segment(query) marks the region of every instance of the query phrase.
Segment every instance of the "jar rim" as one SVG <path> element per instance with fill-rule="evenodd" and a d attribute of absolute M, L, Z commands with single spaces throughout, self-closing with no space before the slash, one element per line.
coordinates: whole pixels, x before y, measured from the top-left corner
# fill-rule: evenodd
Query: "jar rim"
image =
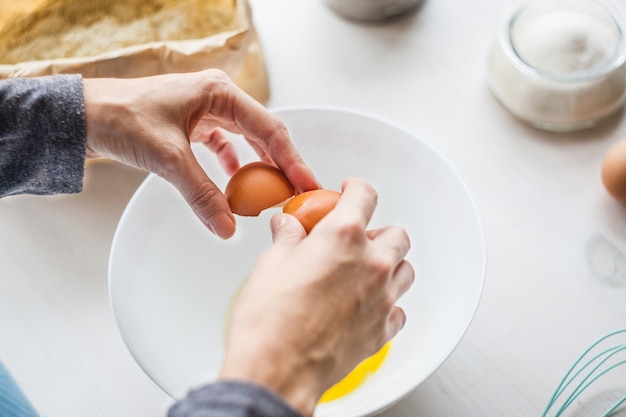
<path fill-rule="evenodd" d="M 571 82 L 587 81 L 601 78 L 610 74 L 623 65 L 626 61 L 626 22 L 623 15 L 611 1 L 598 2 L 594 1 L 578 0 L 578 4 L 584 3 L 596 7 L 604 12 L 608 18 L 612 21 L 617 32 L 618 39 L 614 51 L 605 62 L 590 69 L 568 74 L 559 74 L 541 69 L 527 62 L 518 52 L 514 46 L 511 33 L 516 21 L 526 12 L 537 6 L 545 7 L 549 5 L 564 5 L 572 8 L 575 3 L 571 1 L 557 0 L 549 2 L 542 0 L 531 0 L 511 10 L 506 16 L 501 26 L 499 41 L 506 55 L 518 69 L 531 76 L 552 81 Z"/>

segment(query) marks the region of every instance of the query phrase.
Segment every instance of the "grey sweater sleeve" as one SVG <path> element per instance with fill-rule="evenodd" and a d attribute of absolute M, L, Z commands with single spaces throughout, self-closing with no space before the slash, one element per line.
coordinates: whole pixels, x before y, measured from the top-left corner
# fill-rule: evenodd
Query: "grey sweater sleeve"
<path fill-rule="evenodd" d="M 281 398 L 269 391 L 257 385 L 233 381 L 220 381 L 190 392 L 187 397 L 175 405 L 169 410 L 168 417 L 302 417 L 302 415 L 286 404 Z"/>
<path fill-rule="evenodd" d="M 77 193 L 82 190 L 84 170 L 86 123 L 85 119 L 82 77 L 78 75 L 56 75 L 46 77 L 10 79 L 0 81 L 0 196 L 28 193 L 35 194 Z"/>

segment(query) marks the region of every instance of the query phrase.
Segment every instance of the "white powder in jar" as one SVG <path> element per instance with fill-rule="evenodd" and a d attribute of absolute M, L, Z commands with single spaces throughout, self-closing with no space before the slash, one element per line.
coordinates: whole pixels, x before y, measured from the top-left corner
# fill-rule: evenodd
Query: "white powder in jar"
<path fill-rule="evenodd" d="M 544 72 L 556 75 L 569 75 L 594 69 L 606 63 L 614 53 L 620 36 L 614 25 L 607 24 L 607 20 L 595 15 L 574 9 L 550 10 L 537 16 L 523 17 L 517 20 L 511 32 L 512 46 L 520 57 L 529 65 Z"/>
<path fill-rule="evenodd" d="M 491 91 L 511 113 L 539 127 L 552 130 L 572 130 L 592 125 L 616 111 L 623 103 L 626 91 L 626 71 L 624 67 L 623 40 L 619 24 L 599 3 L 581 1 L 575 2 L 543 1 L 523 9 L 508 20 L 505 31 L 489 57 L 488 80 Z"/>

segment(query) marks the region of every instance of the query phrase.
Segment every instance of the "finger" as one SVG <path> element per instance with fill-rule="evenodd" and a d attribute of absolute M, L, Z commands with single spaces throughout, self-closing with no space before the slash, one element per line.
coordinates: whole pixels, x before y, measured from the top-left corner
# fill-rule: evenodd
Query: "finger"
<path fill-rule="evenodd" d="M 404 228 L 396 226 L 388 226 L 383 228 L 366 231 L 367 235 L 377 246 L 379 250 L 387 250 L 389 253 L 398 264 L 406 255 L 410 248 L 410 239 Z"/>
<path fill-rule="evenodd" d="M 394 305 L 388 317 L 387 324 L 386 335 L 387 333 L 387 340 L 390 340 L 397 335 L 400 330 L 405 326 L 406 322 L 406 314 L 402 308 Z"/>
<path fill-rule="evenodd" d="M 263 145 L 253 141 L 248 141 L 248 142 L 255 152 L 260 158 L 262 161 L 270 163 L 275 165 L 274 161 L 273 160 L 268 153 L 266 149 Z"/>
<path fill-rule="evenodd" d="M 218 128 L 211 131 L 202 141 L 203 144 L 216 155 L 220 164 L 228 176 L 232 176 L 240 167 L 238 156 L 234 145 L 222 130 Z"/>
<path fill-rule="evenodd" d="M 368 182 L 363 179 L 357 178 L 347 178 L 342 185 L 342 194 L 338 201 L 334 210 L 337 216 L 342 216 L 347 219 L 356 220 L 362 228 L 365 228 L 371 219 L 377 203 L 377 194 L 373 187 Z"/>
<path fill-rule="evenodd" d="M 273 120 L 266 126 L 267 130 L 249 131 L 245 124 L 241 123 L 240 127 L 248 141 L 262 158 L 270 158 L 285 174 L 298 193 L 321 187 L 310 168 L 305 163 L 293 144 L 286 127 L 280 120 L 272 115 Z"/>
<path fill-rule="evenodd" d="M 225 197 L 216 185 L 211 181 L 195 158 L 189 147 L 181 162 L 176 164 L 173 171 L 164 173 L 163 177 L 176 187 L 199 218 L 211 231 L 221 238 L 226 239 L 232 236 L 235 231 L 235 221 L 227 201 Z"/>
<path fill-rule="evenodd" d="M 392 278 L 389 282 L 389 290 L 392 296 L 397 300 L 408 291 L 414 282 L 415 278 L 415 271 L 411 263 L 406 260 L 402 260 L 396 268 L 393 274 Z"/>
<path fill-rule="evenodd" d="M 258 102 L 237 87 L 231 81 L 228 93 L 232 98 L 231 104 L 232 117 L 243 136 L 251 143 L 261 144 L 267 154 L 285 174 L 298 192 L 321 188 L 313 173 L 306 165 L 293 144 L 284 123 Z"/>
<path fill-rule="evenodd" d="M 281 213 L 277 213 L 270 219 L 270 225 L 274 244 L 281 245 L 292 245 L 299 242 L 306 237 L 306 231 L 299 221 L 292 215 Z"/>

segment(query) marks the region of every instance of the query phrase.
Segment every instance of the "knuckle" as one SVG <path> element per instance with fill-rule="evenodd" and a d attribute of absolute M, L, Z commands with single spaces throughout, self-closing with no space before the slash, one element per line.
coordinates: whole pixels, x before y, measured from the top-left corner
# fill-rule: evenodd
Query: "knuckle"
<path fill-rule="evenodd" d="M 341 222 L 336 229 L 336 231 L 341 241 L 345 241 L 350 244 L 356 243 L 362 240 L 364 235 L 364 231 L 358 220 L 354 219 L 349 219 Z"/>
<path fill-rule="evenodd" d="M 273 122 L 272 131 L 270 134 L 272 137 L 285 135 L 288 131 L 287 127 L 283 121 L 277 118 L 273 118 Z"/>
<path fill-rule="evenodd" d="M 411 285 L 415 280 L 416 272 L 414 267 L 409 261 L 405 260 L 404 259 L 404 264 L 406 268 L 407 268 L 409 272 L 408 273 L 410 280 Z"/>
<path fill-rule="evenodd" d="M 265 140 L 271 154 L 274 146 L 278 147 L 282 146 L 284 139 L 289 137 L 288 130 L 285 124 L 279 119 L 273 118 L 271 125 L 265 135 Z"/>
<path fill-rule="evenodd" d="M 406 230 L 399 226 L 388 226 L 388 233 L 393 236 L 393 243 L 388 244 L 393 248 L 397 250 L 403 254 L 405 254 L 410 249 L 411 245 L 410 239 L 408 234 Z"/>
<path fill-rule="evenodd" d="M 390 277 L 394 267 L 394 263 L 386 257 L 377 257 L 370 260 L 370 267 L 376 277 L 380 280 L 384 282 Z"/>
<path fill-rule="evenodd" d="M 415 281 L 416 275 L 415 270 L 409 262 L 405 260 L 401 265 L 403 269 L 400 276 L 401 281 L 406 291 L 412 286 Z"/>
<path fill-rule="evenodd" d="M 198 91 L 201 92 L 202 96 L 207 98 L 211 104 L 208 111 L 212 114 L 220 113 L 224 111 L 224 109 L 231 110 L 234 93 L 236 90 L 235 85 L 229 76 L 221 70 L 217 69 L 212 69 L 207 72 L 208 76 L 201 79 Z"/>
<path fill-rule="evenodd" d="M 365 182 L 365 189 L 368 194 L 370 194 L 370 196 L 373 200 L 377 202 L 378 200 L 378 193 L 374 187 L 373 186 L 373 185 L 368 182 Z"/>
<path fill-rule="evenodd" d="M 401 240 L 405 242 L 410 245 L 410 238 L 407 231 L 403 228 L 399 226 L 391 226 L 391 229 L 399 236 L 399 240 Z"/>
<path fill-rule="evenodd" d="M 396 314 L 392 323 L 392 327 L 390 336 L 392 337 L 396 335 L 404 326 L 407 319 L 406 312 L 400 307 L 395 306 L 392 315 Z"/>
<path fill-rule="evenodd" d="M 211 75 L 217 79 L 226 80 L 230 81 L 230 78 L 225 71 L 222 70 L 217 68 L 213 68 L 209 70 Z"/>
<path fill-rule="evenodd" d="M 344 188 L 348 186 L 354 186 L 361 189 L 361 191 L 368 195 L 368 198 L 372 200 L 376 205 L 378 201 L 378 193 L 374 187 L 370 182 L 365 179 L 361 177 L 348 177 L 344 182 Z"/>
<path fill-rule="evenodd" d="M 218 200 L 222 193 L 214 187 L 212 183 L 204 182 L 192 190 L 189 195 L 189 203 L 190 205 L 203 213 L 208 213 L 216 209 L 218 204 Z"/>

